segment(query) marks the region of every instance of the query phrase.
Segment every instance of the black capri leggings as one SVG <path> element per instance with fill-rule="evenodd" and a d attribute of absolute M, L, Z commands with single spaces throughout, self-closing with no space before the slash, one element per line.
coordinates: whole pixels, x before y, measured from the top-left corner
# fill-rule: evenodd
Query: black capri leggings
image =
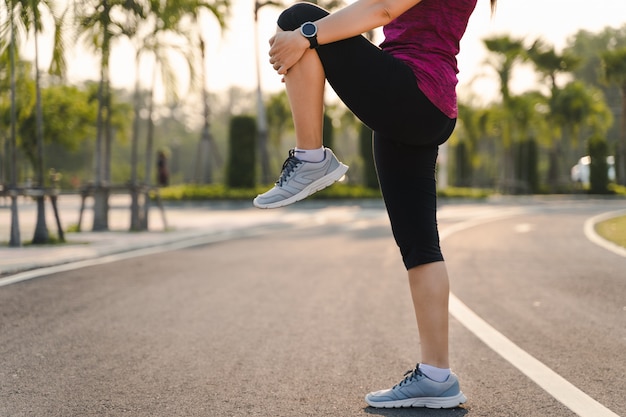
<path fill-rule="evenodd" d="M 435 173 L 438 146 L 448 139 L 454 128 L 456 119 L 450 119 L 431 103 L 418 88 L 413 72 L 404 62 L 392 56 L 371 43 L 363 35 L 328 44 L 322 45 L 317 48 L 328 82 L 346 105 L 360 120 L 374 131 L 373 145 L 375 162 L 381 189 L 395 238 L 407 269 L 424 264 L 444 260 L 440 249 L 436 211 L 437 207 Z M 295 30 L 308 21 L 314 21 L 328 15 L 327 11 L 310 3 L 297 3 L 283 12 L 278 19 L 278 25 L 283 31 Z"/>

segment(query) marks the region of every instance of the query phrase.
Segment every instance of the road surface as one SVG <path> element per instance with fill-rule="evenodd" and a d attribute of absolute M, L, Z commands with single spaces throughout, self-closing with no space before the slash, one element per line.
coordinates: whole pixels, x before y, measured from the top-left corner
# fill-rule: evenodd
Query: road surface
<path fill-rule="evenodd" d="M 362 397 L 370 391 L 392 386 L 417 362 L 419 345 L 405 274 L 382 207 L 351 208 L 339 216 L 324 216 L 302 204 L 292 210 L 311 211 L 303 224 L 254 236 L 119 261 L 50 275 L 0 288 L 0 416 L 286 416 L 575 416 L 595 417 L 626 414 L 626 259 L 591 242 L 583 231 L 586 220 L 600 213 L 623 208 L 623 201 L 548 199 L 532 199 L 488 204 L 455 204 L 442 206 L 440 220 L 444 249 L 451 277 L 451 361 L 469 401 L 461 408 L 449 410 L 379 410 L 367 407 Z"/>

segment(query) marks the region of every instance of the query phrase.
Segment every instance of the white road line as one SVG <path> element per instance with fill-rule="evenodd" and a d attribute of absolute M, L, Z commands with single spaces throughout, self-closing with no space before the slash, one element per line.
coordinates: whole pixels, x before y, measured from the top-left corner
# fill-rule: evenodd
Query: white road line
<path fill-rule="evenodd" d="M 64 264 L 36 269 L 15 274 L 0 279 L 0 287 L 9 285 L 57 273 L 75 270 L 87 267 L 105 264 L 127 259 L 156 254 L 208 244 L 231 239 L 236 235 L 233 234 L 201 236 L 163 244 L 151 247 L 138 249 L 133 249 L 126 252 L 108 255 L 96 258 L 79 261 L 71 262 Z"/>
<path fill-rule="evenodd" d="M 490 348 L 501 356 L 557 400 L 581 417 L 619 417 L 619 416 L 589 396 L 535 358 L 523 350 L 502 334 L 496 330 L 472 311 L 455 296 L 450 294 L 450 314 L 481 340 Z"/>
<path fill-rule="evenodd" d="M 626 257 L 626 248 L 617 245 L 601 237 L 595 230 L 595 225 L 600 222 L 624 215 L 626 215 L 626 210 L 621 210 L 601 214 L 588 219 L 584 225 L 584 232 L 587 238 L 592 242 L 622 257 Z"/>
<path fill-rule="evenodd" d="M 451 315 L 484 343 L 562 404 L 581 417 L 620 417 L 616 414 L 579 389 L 538 360 L 522 349 L 482 319 L 451 293 L 450 298 L 449 310 Z M 442 240 L 454 233 L 491 221 L 487 218 L 459 223 L 447 229 L 441 235 Z M 490 220 L 498 220 L 514 214 L 496 216 Z"/>

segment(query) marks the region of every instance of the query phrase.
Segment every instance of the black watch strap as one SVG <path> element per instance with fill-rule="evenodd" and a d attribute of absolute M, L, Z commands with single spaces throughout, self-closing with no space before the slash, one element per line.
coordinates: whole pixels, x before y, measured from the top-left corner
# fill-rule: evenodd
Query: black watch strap
<path fill-rule="evenodd" d="M 317 40 L 317 36 L 312 37 L 308 38 L 310 45 L 309 49 L 314 49 L 318 47 L 319 45 Z"/>

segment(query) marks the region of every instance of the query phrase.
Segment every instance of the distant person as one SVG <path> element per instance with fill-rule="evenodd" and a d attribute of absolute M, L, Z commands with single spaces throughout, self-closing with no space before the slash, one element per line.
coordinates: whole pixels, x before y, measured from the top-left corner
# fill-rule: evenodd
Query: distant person
<path fill-rule="evenodd" d="M 452 408 L 466 402 L 456 375 L 450 371 L 448 348 L 448 315 L 449 281 L 439 242 L 436 212 L 435 167 L 439 146 L 449 138 L 455 126 L 458 111 L 455 91 L 459 45 L 477 0 L 359 0 L 332 14 L 310 3 L 296 3 L 279 16 L 277 33 L 270 39 L 270 62 L 285 82 L 296 133 L 296 148 L 291 150 L 275 187 L 253 199 L 258 208 L 276 208 L 296 202 L 340 179 L 348 169 L 322 142 L 323 101 L 325 79 L 329 82 L 337 94 L 356 116 L 374 131 L 373 146 L 378 177 L 394 235 L 407 270 L 421 345 L 421 362 L 392 388 L 366 394 L 365 401 L 372 407 L 415 407 Z M 360 35 L 382 25 L 385 39 L 379 48 Z M 497 0 L 491 0 L 492 12 Z"/>
<path fill-rule="evenodd" d="M 164 151 L 159 151 L 157 154 L 157 184 L 162 187 L 169 186 L 169 172 L 167 164 L 167 157 Z"/>
<path fill-rule="evenodd" d="M 80 180 L 76 174 L 73 174 L 70 179 L 70 183 L 73 189 L 77 190 L 79 189 L 81 185 L 81 181 Z"/>

